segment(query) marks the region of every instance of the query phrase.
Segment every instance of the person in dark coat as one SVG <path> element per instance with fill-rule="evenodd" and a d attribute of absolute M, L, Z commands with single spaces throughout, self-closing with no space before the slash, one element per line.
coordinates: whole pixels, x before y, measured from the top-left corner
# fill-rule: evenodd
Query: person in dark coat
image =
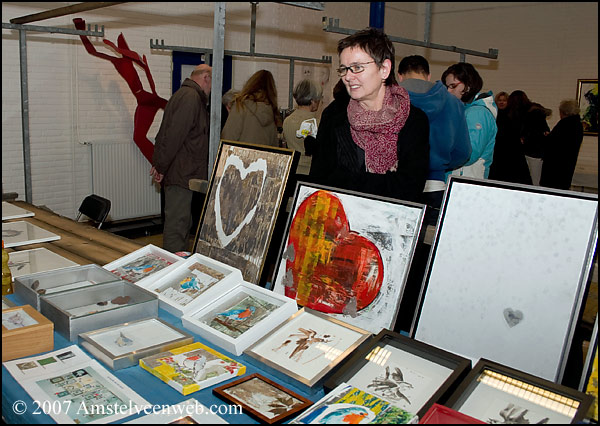
<path fill-rule="evenodd" d="M 577 101 L 573 100 L 565 100 L 560 103 L 559 108 L 560 120 L 546 138 L 541 177 L 540 184 L 542 186 L 566 190 L 570 189 L 571 183 L 583 138 L 583 126 L 581 122 Z"/>
<path fill-rule="evenodd" d="M 317 139 L 310 172 L 311 180 L 325 185 L 409 201 L 419 201 L 424 188 L 429 166 L 429 122 L 425 113 L 410 103 L 408 92 L 397 84 L 394 71 L 394 47 L 386 35 L 379 29 L 367 28 L 337 42 L 340 65 L 338 71 L 349 97 L 337 96 L 323 112 L 317 135 Z"/>
<path fill-rule="evenodd" d="M 151 174 L 156 182 L 163 184 L 165 196 L 165 214 L 163 234 L 163 248 L 174 253 L 189 250 L 189 234 L 192 223 L 192 204 L 193 192 L 189 188 L 189 179 L 208 179 L 208 152 L 210 115 L 207 107 L 212 83 L 212 68 L 204 63 L 195 68 L 190 77 L 185 79 L 180 89 L 175 92 L 166 105 L 163 119 L 156 138 Z"/>

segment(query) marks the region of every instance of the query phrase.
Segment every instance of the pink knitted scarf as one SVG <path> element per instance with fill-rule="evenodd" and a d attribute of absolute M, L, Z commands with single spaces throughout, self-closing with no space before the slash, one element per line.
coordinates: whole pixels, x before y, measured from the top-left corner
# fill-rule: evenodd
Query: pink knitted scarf
<path fill-rule="evenodd" d="M 383 174 L 389 171 L 395 171 L 398 165 L 397 152 L 397 146 L 398 134 L 405 124 L 410 111 L 410 102 L 408 92 L 398 85 L 386 86 L 382 110 L 376 111 L 366 110 L 360 106 L 358 101 L 351 99 L 347 109 L 351 130 L 352 137 L 356 144 L 365 151 L 365 159 L 367 171 L 372 173 Z"/>

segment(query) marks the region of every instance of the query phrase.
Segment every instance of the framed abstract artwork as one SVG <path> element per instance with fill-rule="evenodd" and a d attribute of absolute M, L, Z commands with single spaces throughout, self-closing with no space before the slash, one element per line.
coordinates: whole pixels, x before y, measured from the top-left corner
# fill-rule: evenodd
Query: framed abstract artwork
<path fill-rule="evenodd" d="M 288 178 L 294 161 L 294 151 L 286 149 L 222 140 L 218 153 L 201 217 L 198 226 L 193 251 L 217 260 L 241 270 L 244 280 L 257 285 L 260 281 L 268 249 L 279 212 Z"/>
<path fill-rule="evenodd" d="M 122 279 L 142 287 L 148 282 L 155 280 L 166 273 L 166 269 L 183 258 L 152 244 L 149 244 L 139 249 L 103 266 L 103 268 L 108 270 Z"/>
<path fill-rule="evenodd" d="M 393 329 L 420 231 L 424 209 L 423 205 L 306 183 L 297 182 L 293 205 L 280 250 L 273 283 L 273 291 L 295 299 L 299 305 L 321 312 L 376 334 L 384 328 Z"/>
<path fill-rule="evenodd" d="M 579 423 L 585 416 L 592 400 L 591 396 L 575 390 L 497 363 L 486 359 L 480 359 L 445 405 L 459 412 L 488 423 L 519 424 L 560 424 Z"/>
<path fill-rule="evenodd" d="M 474 363 L 480 358 L 486 358 L 558 383 L 562 380 L 586 290 L 589 285 L 598 233 L 598 195 L 488 180 L 452 176 L 449 180 L 440 214 L 440 219 L 432 246 L 410 334 L 415 339 L 468 358 Z"/>
<path fill-rule="evenodd" d="M 404 410 L 387 401 L 368 392 L 348 384 L 342 383 L 300 415 L 291 421 L 290 424 L 377 424 L 403 424 L 416 423 L 417 418 L 412 412 Z"/>
<path fill-rule="evenodd" d="M 160 277 L 147 283 L 144 288 L 157 295 L 162 308 L 179 317 L 192 310 L 198 310 L 238 284 L 242 279 L 240 271 L 223 263 L 209 258 L 200 254 L 196 253 L 174 265 Z"/>
<path fill-rule="evenodd" d="M 113 370 L 117 370 L 136 365 L 140 359 L 157 353 L 166 351 L 172 348 L 192 343 L 194 339 L 191 335 L 181 330 L 176 329 L 164 321 L 157 318 L 149 318 L 130 322 L 79 334 L 79 343 L 95 357 Z"/>
<path fill-rule="evenodd" d="M 369 332 L 312 310 L 303 308 L 266 336 L 243 352 L 255 359 L 305 385 L 312 387 L 371 335 Z"/>
<path fill-rule="evenodd" d="M 598 136 L 598 79 L 578 79 L 577 95 L 576 99 L 577 99 L 580 110 L 580 114 L 584 131 L 584 135 Z"/>
<path fill-rule="evenodd" d="M 241 406 L 243 412 L 253 416 L 262 422 L 269 424 L 280 422 L 312 405 L 312 401 L 257 373 L 255 373 L 214 389 L 213 393 L 232 404 Z"/>
<path fill-rule="evenodd" d="M 343 361 L 332 376 L 324 383 L 325 391 L 331 391 L 342 383 L 353 385 L 389 402 L 400 408 L 414 413 L 420 417 L 435 403 L 448 397 L 457 383 L 466 376 L 471 366 L 470 360 L 387 330 L 382 330 L 377 336 L 365 344 L 350 357 Z"/>
<path fill-rule="evenodd" d="M 246 349 L 295 313 L 298 309 L 295 300 L 277 294 L 256 285 L 245 282 L 241 282 L 217 299 L 197 311 L 190 311 L 181 318 L 183 326 L 222 348 L 238 356 Z"/>

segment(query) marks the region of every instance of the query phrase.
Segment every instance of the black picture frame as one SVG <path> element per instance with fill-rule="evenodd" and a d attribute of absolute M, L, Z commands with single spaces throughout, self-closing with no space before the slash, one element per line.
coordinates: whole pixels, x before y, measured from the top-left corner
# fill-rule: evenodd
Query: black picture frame
<path fill-rule="evenodd" d="M 331 391 L 343 383 L 349 383 L 379 396 L 378 393 L 358 383 L 353 383 L 352 379 L 366 366 L 370 363 L 377 362 L 376 360 L 370 361 L 371 355 L 376 351 L 378 347 L 383 348 L 390 346 L 406 353 L 423 359 L 424 365 L 434 363 L 452 370 L 450 374 L 443 380 L 422 406 L 416 408 L 412 406 L 409 410 L 421 418 L 434 403 L 442 403 L 450 396 L 461 381 L 465 378 L 471 367 L 470 360 L 392 331 L 384 329 L 376 336 L 362 345 L 348 358 L 340 364 L 332 375 L 323 385 L 326 393 Z M 380 398 L 387 399 L 382 394 Z M 425 369 L 422 373 L 428 372 Z"/>
<path fill-rule="evenodd" d="M 501 417 L 520 416 L 529 418 L 530 423 L 535 423 L 540 420 L 532 417 L 536 415 L 545 415 L 551 410 L 541 406 L 540 402 L 548 403 L 553 401 L 556 412 L 560 409 L 564 410 L 563 416 L 570 417 L 570 424 L 580 423 L 585 417 L 593 401 L 591 396 L 579 391 L 501 364 L 487 359 L 480 359 L 475 366 L 444 405 L 459 412 L 489 423 L 488 419 L 481 418 L 481 410 L 478 414 L 473 412 L 478 398 L 488 405 L 492 399 L 498 401 L 497 396 L 506 397 L 505 404 L 512 404 L 511 414 L 505 408 L 503 414 L 498 413 Z M 564 418 L 549 418 L 546 423 L 565 423 Z M 464 407 L 468 402 L 469 408 Z M 475 396 L 476 389 L 480 389 Z M 515 402 L 521 404 L 517 406 Z"/>

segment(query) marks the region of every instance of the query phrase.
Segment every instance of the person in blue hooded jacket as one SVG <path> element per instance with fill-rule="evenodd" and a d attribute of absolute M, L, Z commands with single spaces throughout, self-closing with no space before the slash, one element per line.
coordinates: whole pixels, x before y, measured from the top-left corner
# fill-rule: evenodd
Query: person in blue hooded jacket
<path fill-rule="evenodd" d="M 421 55 L 411 55 L 403 58 L 400 62 L 398 68 L 399 85 L 405 88 L 409 94 L 411 103 L 424 111 L 428 117 L 430 126 L 429 139 L 430 144 L 429 161 L 429 168 L 424 190 L 422 202 L 428 206 L 425 220 L 426 224 L 435 225 L 441 205 L 448 175 L 455 169 L 459 168 L 469 160 L 471 153 L 471 144 L 463 104 L 448 92 L 442 81 L 430 82 L 431 76 L 428 61 Z"/>
<path fill-rule="evenodd" d="M 441 79 L 450 93 L 462 101 L 465 105 L 465 114 L 471 142 L 472 151 L 469 161 L 462 167 L 451 174 L 487 179 L 492 162 L 497 130 L 496 118 L 497 114 L 497 108 L 491 91 L 484 93 L 479 93 L 483 86 L 483 80 L 472 64 L 461 62 L 449 67 L 442 75 Z"/>

